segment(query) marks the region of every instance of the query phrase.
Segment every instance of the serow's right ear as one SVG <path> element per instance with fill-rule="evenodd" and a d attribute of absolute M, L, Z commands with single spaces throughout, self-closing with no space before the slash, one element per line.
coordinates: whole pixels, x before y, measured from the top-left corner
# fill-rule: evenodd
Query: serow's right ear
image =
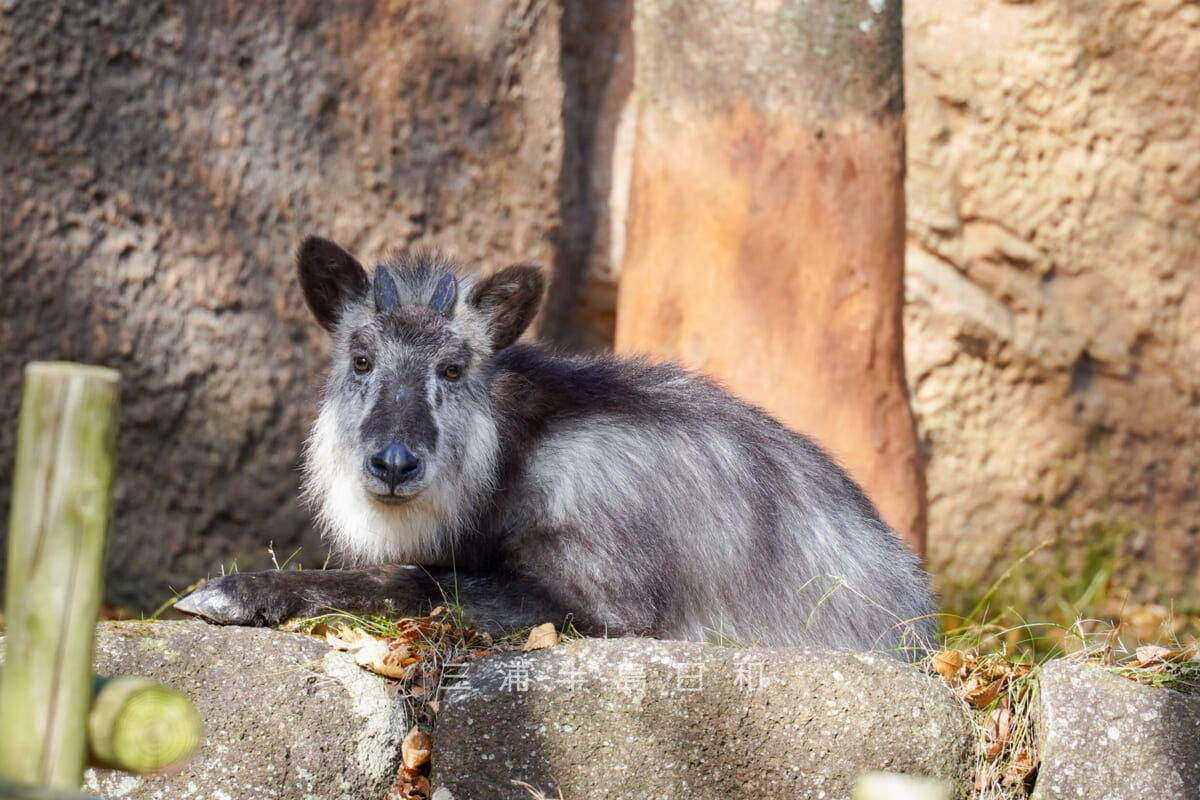
<path fill-rule="evenodd" d="M 326 330 L 333 331 L 347 306 L 365 297 L 370 288 L 368 278 L 360 263 L 338 245 L 324 238 L 309 236 L 302 243 L 297 254 L 298 277 L 307 304 L 316 319 Z"/>

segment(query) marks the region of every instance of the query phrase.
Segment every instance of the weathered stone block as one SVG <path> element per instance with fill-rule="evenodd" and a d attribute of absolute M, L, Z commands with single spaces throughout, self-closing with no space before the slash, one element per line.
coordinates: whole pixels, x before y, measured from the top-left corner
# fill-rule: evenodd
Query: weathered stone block
<path fill-rule="evenodd" d="M 529 792 L 513 783 L 520 780 L 546 793 L 581 800 L 608 797 L 669 798 L 848 798 L 857 775 L 867 770 L 885 770 L 949 778 L 962 788 L 970 783 L 972 744 L 969 719 L 961 703 L 939 681 L 889 657 L 792 650 L 730 649 L 692 643 L 624 639 L 586 640 L 531 654 L 514 653 L 473 662 L 465 680 L 451 690 L 435 724 L 434 785 L 440 787 L 439 799 L 528 798 Z"/>
<path fill-rule="evenodd" d="M 1160 800 L 1194 800 L 1200 796 L 1200 697 L 1142 685 L 1098 667 L 1066 661 L 1054 661 L 1041 670 L 1038 720 L 1041 762 L 1033 800 L 1092 798 L 1099 800 L 1139 800 L 1150 796 Z"/>
<path fill-rule="evenodd" d="M 389 691 L 383 679 L 360 668 L 351 656 L 310 637 L 270 630 L 213 626 L 198 622 L 103 623 L 98 629 L 95 663 L 99 674 L 123 674 L 150 678 L 186 692 L 206 725 L 202 746 L 192 760 L 172 774 L 138 776 L 93 769 L 86 773 L 85 789 L 108 798 L 237 798 L 381 800 L 395 781 L 407 719 L 402 701 Z"/>

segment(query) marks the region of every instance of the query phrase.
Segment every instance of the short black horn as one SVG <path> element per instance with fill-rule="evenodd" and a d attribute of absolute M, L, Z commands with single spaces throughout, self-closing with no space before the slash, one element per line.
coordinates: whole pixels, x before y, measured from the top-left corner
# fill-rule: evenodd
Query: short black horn
<path fill-rule="evenodd" d="M 383 312 L 396 307 L 399 301 L 398 291 L 395 283 L 386 267 L 378 264 L 375 271 L 374 284 L 374 297 L 377 312 Z"/>
<path fill-rule="evenodd" d="M 457 283 L 453 273 L 446 273 L 439 281 L 435 289 L 429 304 L 430 309 L 447 317 L 451 314 L 457 298 Z"/>

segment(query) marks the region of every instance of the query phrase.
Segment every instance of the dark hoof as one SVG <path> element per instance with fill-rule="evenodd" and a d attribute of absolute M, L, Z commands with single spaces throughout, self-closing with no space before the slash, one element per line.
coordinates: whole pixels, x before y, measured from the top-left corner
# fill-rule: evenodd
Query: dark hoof
<path fill-rule="evenodd" d="M 175 609 L 185 614 L 199 617 L 209 622 L 226 625 L 261 625 L 265 622 L 257 610 L 248 608 L 238 599 L 234 590 L 234 580 L 239 576 L 224 576 L 206 582 L 174 605 Z"/>

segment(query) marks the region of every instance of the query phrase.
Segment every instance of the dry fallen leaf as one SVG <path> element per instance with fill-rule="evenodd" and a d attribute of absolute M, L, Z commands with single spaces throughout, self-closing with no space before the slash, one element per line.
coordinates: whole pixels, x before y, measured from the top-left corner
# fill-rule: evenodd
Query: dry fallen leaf
<path fill-rule="evenodd" d="M 933 656 L 931 663 L 935 671 L 944 678 L 949 679 L 958 674 L 964 663 L 962 653 L 956 650 L 949 650 L 940 652 Z"/>
<path fill-rule="evenodd" d="M 421 768 L 429 762 L 432 746 L 430 734 L 417 726 L 413 726 L 404 739 L 401 746 L 402 761 L 392 793 L 388 795 L 387 800 L 423 800 L 429 797 L 431 788 L 427 778 L 421 774 Z"/>
<path fill-rule="evenodd" d="M 446 614 L 446 609 L 438 606 L 427 618 L 406 618 L 397 621 L 395 638 L 404 643 L 420 641 L 434 642 L 446 634 L 452 631 L 452 626 L 445 621 L 437 618 Z"/>
<path fill-rule="evenodd" d="M 988 742 L 988 752 L 989 758 L 993 758 L 1009 743 L 1012 719 L 1012 714 L 1006 703 L 1000 703 L 989 715 L 986 731 Z"/>
<path fill-rule="evenodd" d="M 983 708 L 995 701 L 1002 691 L 1007 678 L 1001 678 L 981 685 L 977 678 L 972 678 L 968 683 L 963 693 L 963 699 L 975 708 Z"/>
<path fill-rule="evenodd" d="M 1144 645 L 1136 648 L 1135 654 L 1137 666 L 1145 666 L 1156 663 L 1162 663 L 1167 661 L 1172 653 L 1168 648 L 1156 645 Z"/>
<path fill-rule="evenodd" d="M 406 736 L 402 744 L 402 761 L 405 770 L 414 771 L 429 761 L 432 745 L 430 734 L 414 726 Z"/>
<path fill-rule="evenodd" d="M 354 651 L 356 663 L 386 677 L 399 679 L 405 677 L 406 668 L 416 661 L 408 647 L 402 644 L 392 649 L 386 640 L 373 640 Z"/>
<path fill-rule="evenodd" d="M 1020 748 L 1012 756 L 1009 764 L 1003 769 L 1001 777 L 1001 784 L 1006 787 L 1013 788 L 1021 787 L 1026 795 L 1032 790 L 1032 782 L 1036 776 L 1038 761 L 1032 751 L 1027 748 Z"/>
<path fill-rule="evenodd" d="M 402 768 L 398 774 L 392 791 L 386 796 L 385 800 L 428 800 L 431 793 L 431 787 L 427 778 L 417 773 L 410 773 Z"/>
<path fill-rule="evenodd" d="M 998 741 L 988 740 L 985 745 L 983 756 L 989 761 L 995 761 L 1002 751 L 1003 749 L 1003 743 Z"/>
<path fill-rule="evenodd" d="M 557 644 L 557 632 L 553 623 L 545 623 L 535 627 L 530 632 L 527 641 L 520 649 L 525 652 L 536 650 L 544 649 L 552 647 Z"/>
<path fill-rule="evenodd" d="M 343 623 L 339 623 L 335 633 L 327 629 L 325 633 L 325 637 L 328 644 L 336 649 L 344 651 L 354 651 L 370 643 L 381 641 L 369 633 L 357 628 L 351 628 Z"/>
<path fill-rule="evenodd" d="M 411 783 L 410 798 L 419 799 L 423 800 L 430 797 L 432 789 L 429 780 L 423 776 L 417 775 L 412 778 Z"/>
<path fill-rule="evenodd" d="M 1156 645 L 1144 645 L 1137 648 L 1135 652 L 1136 661 L 1128 666 L 1135 667 L 1142 667 L 1154 665 L 1162 665 L 1178 663 L 1187 660 L 1196 654 L 1195 646 L 1178 649 L 1170 649 Z"/>

